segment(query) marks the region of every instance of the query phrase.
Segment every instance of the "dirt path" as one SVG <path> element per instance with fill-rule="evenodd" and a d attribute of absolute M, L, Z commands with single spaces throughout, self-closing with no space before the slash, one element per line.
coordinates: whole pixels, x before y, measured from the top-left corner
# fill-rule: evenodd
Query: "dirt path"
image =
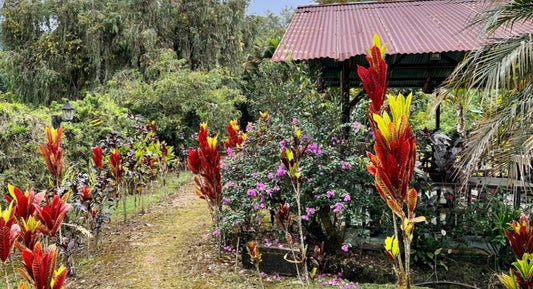
<path fill-rule="evenodd" d="M 141 216 L 136 216 L 118 228 L 114 223 L 104 237 L 98 253 L 80 262 L 75 278 L 69 279 L 74 282 L 70 288 L 114 288 L 130 288 L 134 289 L 157 288 L 254 288 L 255 284 L 250 284 L 246 274 L 233 273 L 233 264 L 228 260 L 221 260 L 216 253 L 211 235 L 211 221 L 205 201 L 198 199 L 192 191 L 192 185 L 188 184 L 176 189 L 176 193 L 170 195 L 148 209 L 147 213 Z"/>

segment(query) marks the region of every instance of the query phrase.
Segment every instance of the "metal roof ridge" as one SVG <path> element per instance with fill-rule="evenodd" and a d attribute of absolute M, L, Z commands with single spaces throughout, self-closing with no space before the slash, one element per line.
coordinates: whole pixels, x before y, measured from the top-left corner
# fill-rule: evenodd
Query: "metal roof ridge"
<path fill-rule="evenodd" d="M 301 9 L 310 8 L 321 8 L 325 7 L 346 6 L 366 5 L 379 4 L 413 3 L 430 2 L 453 2 L 458 4 L 474 2 L 481 2 L 477 0 L 456 0 L 458 1 L 452 0 L 392 0 L 388 1 L 378 0 L 367 0 L 365 1 L 349 2 L 343 3 L 339 3 L 317 4 L 310 4 L 297 6 L 296 12 Z"/>

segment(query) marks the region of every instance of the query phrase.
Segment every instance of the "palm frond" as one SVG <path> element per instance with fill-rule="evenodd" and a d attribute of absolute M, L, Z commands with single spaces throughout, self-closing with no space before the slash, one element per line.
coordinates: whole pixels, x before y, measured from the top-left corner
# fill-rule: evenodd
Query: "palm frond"
<path fill-rule="evenodd" d="M 533 96 L 533 82 L 530 81 L 526 87 L 511 97 L 507 103 L 500 105 L 493 115 L 487 117 L 478 125 L 476 130 L 471 134 L 459 163 L 460 173 L 463 182 L 462 185 L 466 185 L 467 179 L 470 176 L 478 169 L 482 159 L 490 157 L 490 164 L 493 170 L 510 177 L 514 177 L 518 176 L 523 177 L 528 175 L 531 170 L 531 164 L 533 160 Z"/>
<path fill-rule="evenodd" d="M 473 21 L 472 25 L 481 25 L 482 29 L 482 33 L 492 33 L 500 28 L 505 27 L 511 28 L 516 22 L 533 20 L 533 0 L 498 1 L 491 1 L 492 5 L 487 8 L 484 13 L 479 14 Z"/>
<path fill-rule="evenodd" d="M 510 38 L 501 39 L 486 45 L 479 50 L 468 54 L 455 70 L 450 76 L 444 86 L 451 91 L 459 88 L 476 89 L 484 88 L 483 95 L 489 96 L 501 89 L 512 89 L 517 87 L 517 81 L 530 77 L 533 72 L 533 33 Z"/>

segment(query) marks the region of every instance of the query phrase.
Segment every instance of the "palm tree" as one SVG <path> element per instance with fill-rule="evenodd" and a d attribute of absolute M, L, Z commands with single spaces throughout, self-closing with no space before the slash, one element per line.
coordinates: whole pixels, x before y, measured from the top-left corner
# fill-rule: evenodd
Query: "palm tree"
<path fill-rule="evenodd" d="M 480 165 L 484 158 L 490 155 L 492 160 L 491 165 L 493 169 L 506 174 L 511 178 L 522 179 L 526 176 L 531 174 L 533 155 L 533 33 L 529 33 L 496 40 L 469 54 L 452 74 L 444 88 L 449 91 L 455 91 L 460 88 L 479 91 L 482 100 L 490 104 L 485 112 L 483 120 L 476 127 L 470 135 L 460 161 L 461 175 L 465 176 L 464 182 Z M 517 22 L 533 20 L 533 0 L 516 0 L 508 1 L 492 0 L 488 9 L 476 18 L 473 25 L 482 25 L 483 33 L 492 34 L 498 29 L 511 28 Z"/>

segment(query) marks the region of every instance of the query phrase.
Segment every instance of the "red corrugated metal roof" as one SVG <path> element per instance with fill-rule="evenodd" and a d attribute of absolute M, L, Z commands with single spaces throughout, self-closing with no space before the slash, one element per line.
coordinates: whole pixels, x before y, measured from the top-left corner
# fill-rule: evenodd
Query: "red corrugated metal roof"
<path fill-rule="evenodd" d="M 380 35 L 382 42 L 389 43 L 388 54 L 411 54 L 462 51 L 470 51 L 478 49 L 488 39 L 480 36 L 480 27 L 468 27 L 471 20 L 485 8 L 486 2 L 470 0 L 457 1 L 443 0 L 441 1 L 422 1 L 355 3 L 327 5 L 311 5 L 298 7 L 292 20 L 280 44 L 272 57 L 272 61 L 303 60 L 321 58 L 329 58 L 340 61 L 348 59 L 353 56 L 366 54 L 366 49 L 370 46 L 374 33 Z M 533 32 L 533 22 L 515 23 L 512 29 L 500 30 L 491 37 L 497 38 L 506 37 L 513 35 Z"/>

